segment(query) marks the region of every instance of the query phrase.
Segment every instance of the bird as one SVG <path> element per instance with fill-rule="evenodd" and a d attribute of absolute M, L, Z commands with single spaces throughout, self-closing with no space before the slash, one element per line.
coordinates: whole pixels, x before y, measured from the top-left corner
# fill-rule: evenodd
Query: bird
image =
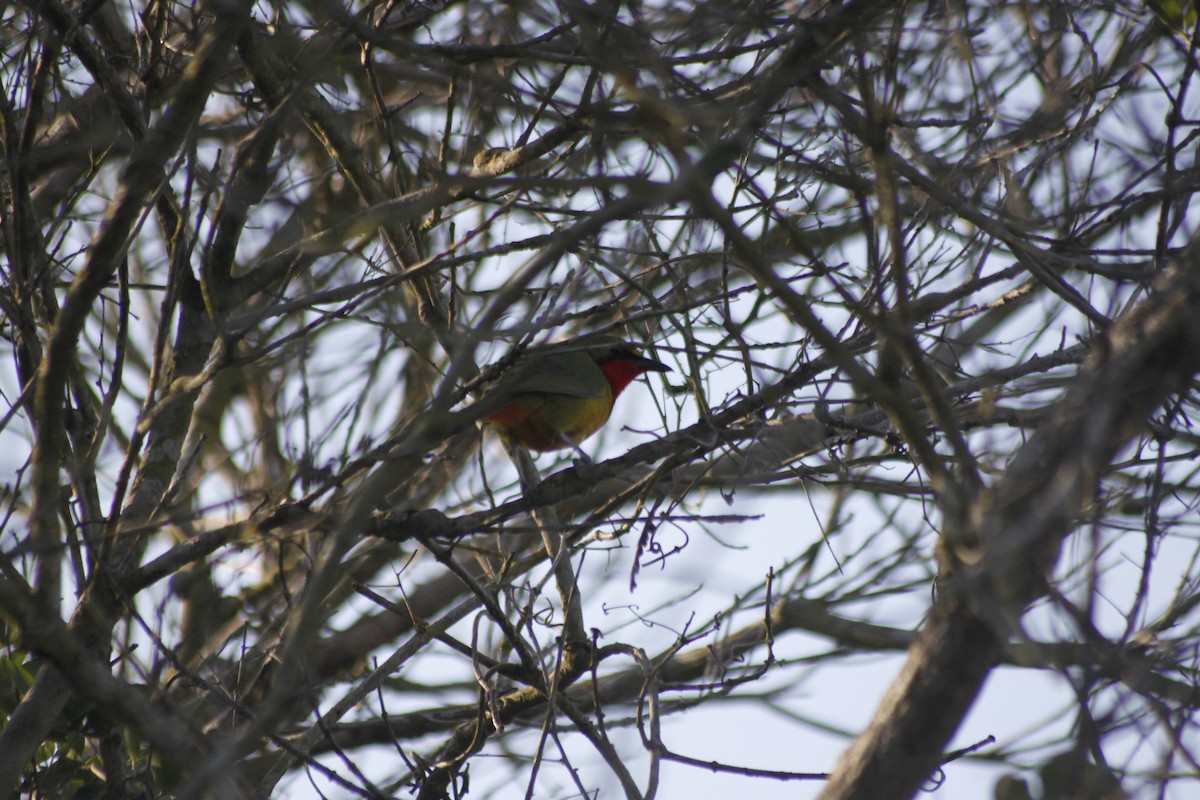
<path fill-rule="evenodd" d="M 483 417 L 504 439 L 532 451 L 542 452 L 571 448 L 588 461 L 579 445 L 608 421 L 616 399 L 634 379 L 648 372 L 672 372 L 668 366 L 642 355 L 638 345 L 609 336 L 597 336 L 526 352 L 511 367 L 502 371 L 486 391 L 488 408 L 499 407 Z"/>

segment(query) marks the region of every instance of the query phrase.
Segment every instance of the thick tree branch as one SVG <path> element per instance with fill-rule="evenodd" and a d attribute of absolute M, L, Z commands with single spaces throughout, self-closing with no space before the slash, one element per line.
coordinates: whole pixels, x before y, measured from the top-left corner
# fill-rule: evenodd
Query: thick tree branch
<path fill-rule="evenodd" d="M 930 775 L 991 670 L 999 663 L 1009 638 L 1019 630 L 1019 614 L 1043 591 L 1064 538 L 1069 534 L 1118 452 L 1147 427 L 1152 413 L 1189 386 L 1200 366 L 1200 249 L 1195 243 L 1163 277 L 1153 295 L 1121 321 L 1094 347 L 1091 358 L 1061 402 L 1052 420 L 1017 453 L 1000 484 L 983 494 L 971 515 L 971 530 L 944 530 L 944 579 L 930 619 L 912 647 L 906 665 L 880 705 L 870 726 L 843 755 L 832 779 L 820 796 L 826 800 L 912 796 Z"/>

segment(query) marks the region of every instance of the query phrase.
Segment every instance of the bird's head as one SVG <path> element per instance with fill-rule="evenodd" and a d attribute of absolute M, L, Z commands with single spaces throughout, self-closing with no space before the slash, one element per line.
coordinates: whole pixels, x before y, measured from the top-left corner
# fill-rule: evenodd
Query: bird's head
<path fill-rule="evenodd" d="M 668 366 L 643 355 L 637 345 L 624 341 L 614 339 L 607 342 L 601 342 L 588 346 L 588 353 L 596 362 L 610 384 L 614 399 L 636 378 L 648 372 L 672 372 Z"/>

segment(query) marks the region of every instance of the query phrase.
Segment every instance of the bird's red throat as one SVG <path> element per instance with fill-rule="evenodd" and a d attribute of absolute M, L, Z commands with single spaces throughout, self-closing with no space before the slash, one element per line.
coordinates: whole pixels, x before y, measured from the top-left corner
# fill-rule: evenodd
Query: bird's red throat
<path fill-rule="evenodd" d="M 628 360 L 614 359 L 599 365 L 611 388 L 614 401 L 624 389 L 635 379 L 646 371 L 636 363 Z"/>

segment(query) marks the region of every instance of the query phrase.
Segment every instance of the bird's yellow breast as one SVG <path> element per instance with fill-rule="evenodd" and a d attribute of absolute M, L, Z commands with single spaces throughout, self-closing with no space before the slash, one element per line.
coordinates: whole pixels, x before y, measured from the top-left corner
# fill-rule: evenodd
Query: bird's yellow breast
<path fill-rule="evenodd" d="M 576 445 L 594 433 L 607 422 L 613 408 L 613 398 L 610 390 L 596 397 L 576 397 L 567 395 L 539 393 L 518 394 L 507 406 L 489 417 L 488 421 L 497 427 L 509 438 L 530 449 L 540 451 L 559 449 L 569 446 L 568 439 Z"/>

